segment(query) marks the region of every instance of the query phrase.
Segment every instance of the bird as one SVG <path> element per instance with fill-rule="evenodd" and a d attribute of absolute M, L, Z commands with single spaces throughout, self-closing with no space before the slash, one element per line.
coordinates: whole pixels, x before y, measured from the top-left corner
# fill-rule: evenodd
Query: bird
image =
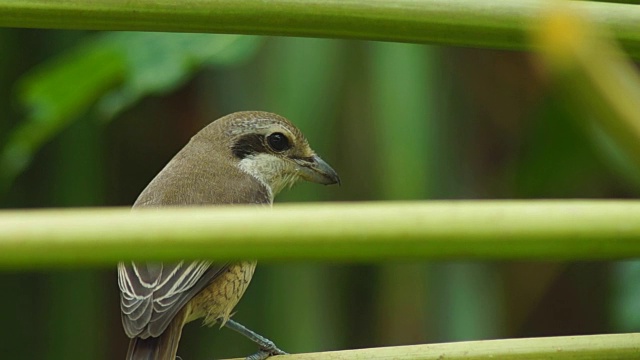
<path fill-rule="evenodd" d="M 327 185 L 341 183 L 337 172 L 313 151 L 303 133 L 287 119 L 274 113 L 255 111 L 245 111 L 230 114 L 213 121 L 201 130 L 176 154 L 139 195 L 133 206 L 133 210 L 172 206 L 201 206 L 239 204 L 272 205 L 275 197 L 279 192 L 301 180 Z M 118 263 L 118 280 L 122 323 L 126 334 L 130 339 L 126 360 L 175 360 L 183 326 L 187 323 L 202 318 L 205 325 L 219 324 L 235 330 L 259 344 L 259 351 L 246 359 L 264 359 L 272 355 L 286 354 L 272 342 L 230 319 L 234 308 L 246 290 L 256 267 L 256 261 L 248 260 L 219 263 L 204 259 L 196 261 L 155 262 L 122 261 Z"/>

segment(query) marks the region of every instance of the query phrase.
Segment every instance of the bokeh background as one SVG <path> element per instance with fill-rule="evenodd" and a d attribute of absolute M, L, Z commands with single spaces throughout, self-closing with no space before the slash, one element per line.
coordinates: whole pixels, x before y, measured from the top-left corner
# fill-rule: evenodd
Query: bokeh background
<path fill-rule="evenodd" d="M 522 52 L 339 40 L 182 34 L 118 33 L 0 29 L 0 204 L 2 208 L 26 208 L 86 206 L 130 206 L 148 182 L 197 130 L 218 117 L 239 110 L 266 110 L 286 116 L 301 128 L 316 151 L 342 175 L 341 188 L 302 184 L 278 197 L 277 202 L 457 199 L 636 198 L 640 189 L 637 175 L 583 125 L 584 109 L 561 92 L 537 56 Z M 275 341 L 288 352 L 307 352 L 379 346 L 516 337 L 592 334 L 640 330 L 640 266 L 635 262 L 448 262 L 338 263 L 261 263 L 250 287 L 237 308 L 235 319 Z M 123 359 L 128 344 L 120 323 L 115 269 L 70 268 L 0 273 L 0 355 L 12 359 Z M 244 356 L 255 351 L 254 345 L 227 329 L 207 329 L 196 323 L 186 326 L 178 355 L 190 360 Z"/>

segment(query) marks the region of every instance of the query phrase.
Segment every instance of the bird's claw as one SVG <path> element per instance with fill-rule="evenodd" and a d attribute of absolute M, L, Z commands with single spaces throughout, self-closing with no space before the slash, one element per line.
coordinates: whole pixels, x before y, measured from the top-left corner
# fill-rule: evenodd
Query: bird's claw
<path fill-rule="evenodd" d="M 245 360 L 263 360 L 271 356 L 282 355 L 289 355 L 289 354 L 281 350 L 270 340 L 269 343 L 265 344 L 266 346 L 261 347 L 257 353 L 247 356 Z"/>
<path fill-rule="evenodd" d="M 259 345 L 259 351 L 245 358 L 245 360 L 264 360 L 271 356 L 282 355 L 287 355 L 287 353 L 279 349 L 274 342 L 248 329 L 242 325 L 228 318 L 224 325 L 225 326 L 245 336 L 254 342 Z"/>
<path fill-rule="evenodd" d="M 275 344 L 271 343 L 271 346 L 263 348 L 262 348 L 257 352 L 245 358 L 245 360 L 264 360 L 272 356 L 281 355 L 285 355 L 289 354 L 285 352 L 276 347 Z"/>

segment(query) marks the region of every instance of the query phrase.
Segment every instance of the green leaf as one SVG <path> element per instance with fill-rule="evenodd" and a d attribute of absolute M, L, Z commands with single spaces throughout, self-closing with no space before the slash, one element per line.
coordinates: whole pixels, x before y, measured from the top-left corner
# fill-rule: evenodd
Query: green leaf
<path fill-rule="evenodd" d="M 24 170 L 40 147 L 85 113 L 97 102 L 99 114 L 109 120 L 145 96 L 153 94 L 165 94 L 180 86 L 196 72 L 206 66 L 231 66 L 248 59 L 254 54 L 261 41 L 256 37 L 232 35 L 141 33 L 117 32 L 102 34 L 84 42 L 72 50 L 40 66 L 21 80 L 18 85 L 19 102 L 27 109 L 26 118 L 8 134 L 0 151 L 0 192 L 6 191 L 15 177 Z"/>
<path fill-rule="evenodd" d="M 104 40 L 108 43 L 115 44 L 121 49 L 127 63 L 125 80 L 123 84 L 102 98 L 98 106 L 102 115 L 108 118 L 113 117 L 133 104 L 143 97 L 152 94 L 165 94 L 186 82 L 194 72 L 205 66 L 232 66 L 250 58 L 258 48 L 261 38 L 248 36 L 230 35 L 142 33 L 112 33 Z"/>
<path fill-rule="evenodd" d="M 79 47 L 49 63 L 43 65 L 23 78 L 19 84 L 18 96 L 20 102 L 27 110 L 26 118 L 14 129 L 8 135 L 0 153 L 0 191 L 6 191 L 12 180 L 28 166 L 34 153 L 47 141 L 64 128 L 74 119 L 83 113 L 99 96 L 119 82 L 124 70 L 124 62 L 116 47 L 95 43 L 90 43 Z"/>

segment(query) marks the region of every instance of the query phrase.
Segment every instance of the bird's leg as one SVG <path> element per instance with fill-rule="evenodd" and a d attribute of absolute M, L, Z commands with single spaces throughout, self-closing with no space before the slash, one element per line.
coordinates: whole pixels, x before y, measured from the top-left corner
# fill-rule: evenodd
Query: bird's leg
<path fill-rule="evenodd" d="M 271 356 L 276 355 L 286 355 L 287 353 L 281 350 L 276 346 L 274 342 L 256 333 L 242 325 L 230 319 L 223 325 L 243 335 L 252 341 L 259 345 L 260 349 L 258 352 L 247 357 L 245 360 L 263 360 Z"/>

